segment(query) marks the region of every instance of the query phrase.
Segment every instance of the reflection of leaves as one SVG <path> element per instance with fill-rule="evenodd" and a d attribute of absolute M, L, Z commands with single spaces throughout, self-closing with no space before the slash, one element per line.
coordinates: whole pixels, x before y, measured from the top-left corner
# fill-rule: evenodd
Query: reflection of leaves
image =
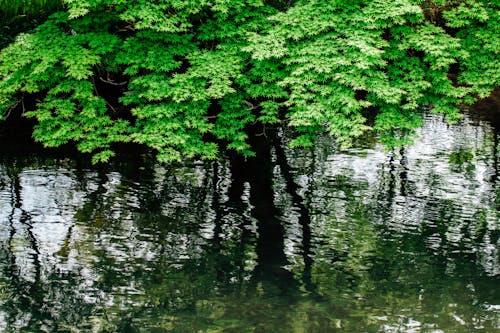
<path fill-rule="evenodd" d="M 461 149 L 460 150 L 453 152 L 449 155 L 449 161 L 451 168 L 452 172 L 463 172 L 470 173 L 474 171 L 475 167 L 473 163 L 474 155 L 472 151 Z"/>
<path fill-rule="evenodd" d="M 471 162 L 474 156 L 472 152 L 467 150 L 457 150 L 459 151 L 452 152 L 449 157 L 450 164 L 454 164 L 461 165 L 465 163 Z"/>
<path fill-rule="evenodd" d="M 332 150 L 321 140 L 314 161 L 297 155 L 291 162 L 291 173 L 318 168 L 308 180 L 311 198 L 303 203 L 311 214 L 311 279 L 315 288 L 283 291 L 277 281 L 256 275 L 254 269 L 266 259 L 256 255 L 256 244 L 263 239 L 245 229 L 248 217 L 239 216 L 226 200 L 229 186 L 221 176 L 217 188 L 210 169 L 198 166 L 167 170 L 153 169 L 129 177 L 97 177 L 95 173 L 83 173 L 79 190 L 90 192 L 83 206 L 74 207 L 73 228 L 52 260 L 71 272 L 53 274 L 36 285 L 23 282 L 4 290 L 4 276 L 14 279 L 15 272 L 0 271 L 0 304 L 6 298 L 12 299 L 7 311 L 37 318 L 38 308 L 51 309 L 54 319 L 47 324 L 62 330 L 81 332 L 117 332 L 134 331 L 227 333 L 286 332 L 392 332 L 438 330 L 463 333 L 482 325 L 485 331 L 495 331 L 498 314 L 481 305 L 498 301 L 498 292 L 490 287 L 499 279 L 487 276 L 485 267 L 459 251 L 473 249 L 479 252 L 498 245 L 498 211 L 491 207 L 465 206 L 455 198 L 445 199 L 434 193 L 419 197 L 415 194 L 401 194 L 397 189 L 413 169 L 403 176 L 403 165 L 380 171 L 375 180 L 361 177 L 356 171 L 357 160 L 351 155 L 361 155 L 360 160 L 369 160 L 372 154 L 351 151 L 350 159 L 333 175 L 321 162 L 322 158 L 335 169 L 339 164 L 327 162 Z M 424 217 L 419 216 L 418 226 L 406 224 L 409 210 L 399 211 L 393 209 L 410 202 L 422 203 Z M 435 172 L 436 186 L 427 178 L 420 182 L 432 190 L 438 185 L 447 186 Z M 304 270 L 304 265 L 287 265 L 299 282 Z M 283 207 L 297 208 L 290 195 L 282 195 Z M 29 291 L 40 290 L 37 304 L 30 305 Z M 385 181 L 394 183 L 393 197 L 388 198 Z M 465 165 L 472 163 L 466 152 L 456 160 Z M 296 232 L 284 234 L 285 240 L 297 243 Z M 37 323 L 25 321 L 26 330 L 37 331 Z M 284 187 L 282 178 L 274 176 L 275 187 Z M 459 235 L 459 240 L 446 238 L 452 231 Z M 288 228 L 294 228 L 295 222 L 284 217 Z M 448 153 L 434 159 L 447 163 Z M 46 263 L 42 261 L 42 269 L 52 271 Z M 221 165 L 220 175 L 230 174 Z M 29 248 L 29 244 L 18 244 L 19 248 Z M 434 241 L 441 247 L 430 248 Z M 484 261 L 497 258 L 484 256 Z M 294 168 L 302 162 L 307 166 Z M 67 267 L 76 262 L 77 268 Z M 456 317 L 466 323 L 463 327 Z M 467 217 L 460 216 L 467 209 Z M 288 259 L 295 254 L 287 252 Z"/>

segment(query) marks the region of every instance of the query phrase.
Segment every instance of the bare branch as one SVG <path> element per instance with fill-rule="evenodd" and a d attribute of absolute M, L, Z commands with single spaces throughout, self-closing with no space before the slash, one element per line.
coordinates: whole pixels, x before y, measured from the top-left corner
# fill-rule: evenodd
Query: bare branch
<path fill-rule="evenodd" d="M 110 80 L 102 78 L 100 75 L 99 78 L 102 82 L 113 85 L 117 86 L 121 86 L 127 84 L 128 82 L 129 81 L 119 82 L 114 82 Z"/>

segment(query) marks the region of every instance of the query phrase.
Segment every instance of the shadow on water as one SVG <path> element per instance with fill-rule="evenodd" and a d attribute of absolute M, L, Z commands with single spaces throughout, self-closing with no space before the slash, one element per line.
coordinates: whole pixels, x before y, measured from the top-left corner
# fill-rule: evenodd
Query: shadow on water
<path fill-rule="evenodd" d="M 140 149 L 109 166 L 93 167 L 81 156 L 65 157 L 58 152 L 41 151 L 28 144 L 2 148 L 0 159 L 0 331 L 95 332 L 457 332 L 493 332 L 500 329 L 500 203 L 498 164 L 498 133 L 490 123 L 467 116 L 459 126 L 448 126 L 435 116 L 428 116 L 415 145 L 389 153 L 373 141 L 342 152 L 327 138 L 320 138 L 316 146 L 306 152 L 287 149 L 287 133 L 267 131 L 268 136 L 252 137 L 258 155 L 250 159 L 235 155 L 210 163 L 194 161 L 175 167 L 143 162 L 149 158 Z"/>
<path fill-rule="evenodd" d="M 483 121 L 487 122 L 495 129 L 497 134 L 500 130 L 500 88 L 494 90 L 488 98 L 483 99 L 479 101 L 470 108 L 467 113 L 470 118 L 477 123 Z"/>
<path fill-rule="evenodd" d="M 257 153 L 255 157 L 249 158 L 242 164 L 240 156 L 233 158 L 232 170 L 238 168 L 244 171 L 241 175 L 245 181 L 249 183 L 250 187 L 250 193 L 249 201 L 252 206 L 251 216 L 257 220 L 257 232 L 258 238 L 256 247 L 257 261 L 253 276 L 254 282 L 269 282 L 274 286 L 279 286 L 282 290 L 283 294 L 289 295 L 291 290 L 296 290 L 295 282 L 291 273 L 284 268 L 287 264 L 287 259 L 284 250 L 284 227 L 279 218 L 281 214 L 276 207 L 274 203 L 273 180 L 273 167 L 271 157 L 271 146 L 269 140 L 263 136 L 254 137 L 252 144 L 255 148 Z"/>

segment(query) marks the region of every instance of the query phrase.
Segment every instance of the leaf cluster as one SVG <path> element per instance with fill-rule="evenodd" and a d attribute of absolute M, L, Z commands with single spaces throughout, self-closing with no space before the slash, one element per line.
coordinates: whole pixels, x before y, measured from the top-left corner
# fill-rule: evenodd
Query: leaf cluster
<path fill-rule="evenodd" d="M 317 134 L 327 131 L 344 147 L 368 130 L 375 130 L 389 147 L 407 143 L 413 130 L 421 124 L 423 111 L 427 109 L 443 114 L 451 121 L 459 118 L 459 106 L 485 96 L 500 84 L 499 40 L 500 20 L 498 1 L 467 0 L 463 1 L 379 0 L 362 1 L 320 0 L 304 1 L 226 0 L 64 0 L 66 11 L 57 12 L 32 32 L 18 35 L 15 42 L 0 51 L 0 115 L 4 116 L 28 94 L 40 100 L 26 115 L 38 120 L 33 136 L 48 147 L 74 142 L 82 152 L 93 152 L 95 161 L 106 161 L 113 155 L 112 144 L 119 142 L 138 142 L 156 150 L 160 161 L 175 161 L 187 157 L 216 158 L 221 145 L 247 155 L 253 154 L 248 141 L 248 129 L 256 124 L 263 126 L 282 123 L 295 129 L 297 134 L 291 146 L 311 146 Z M 119 96 L 110 96 L 108 90 Z M 366 118 L 375 118 L 372 124 Z"/>

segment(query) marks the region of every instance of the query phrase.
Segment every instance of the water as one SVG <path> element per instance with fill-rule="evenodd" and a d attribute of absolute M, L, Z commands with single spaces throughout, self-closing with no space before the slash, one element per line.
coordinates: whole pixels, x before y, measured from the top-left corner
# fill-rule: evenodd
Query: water
<path fill-rule="evenodd" d="M 216 163 L 191 162 L 173 169 L 145 162 L 148 157 L 137 153 L 125 161 L 101 168 L 91 167 L 79 158 L 68 158 L 28 150 L 29 146 L 3 147 L 0 157 L 0 332 L 299 332 L 500 332 L 500 133 L 488 122 L 465 118 L 459 126 L 447 126 L 438 116 L 428 116 L 415 144 L 396 152 L 387 152 L 371 137 L 350 150 L 339 151 L 328 138 L 322 138 L 313 150 L 288 151 L 277 138 L 267 145 L 262 141 L 254 142 L 261 152 L 258 160 L 224 159 Z"/>

